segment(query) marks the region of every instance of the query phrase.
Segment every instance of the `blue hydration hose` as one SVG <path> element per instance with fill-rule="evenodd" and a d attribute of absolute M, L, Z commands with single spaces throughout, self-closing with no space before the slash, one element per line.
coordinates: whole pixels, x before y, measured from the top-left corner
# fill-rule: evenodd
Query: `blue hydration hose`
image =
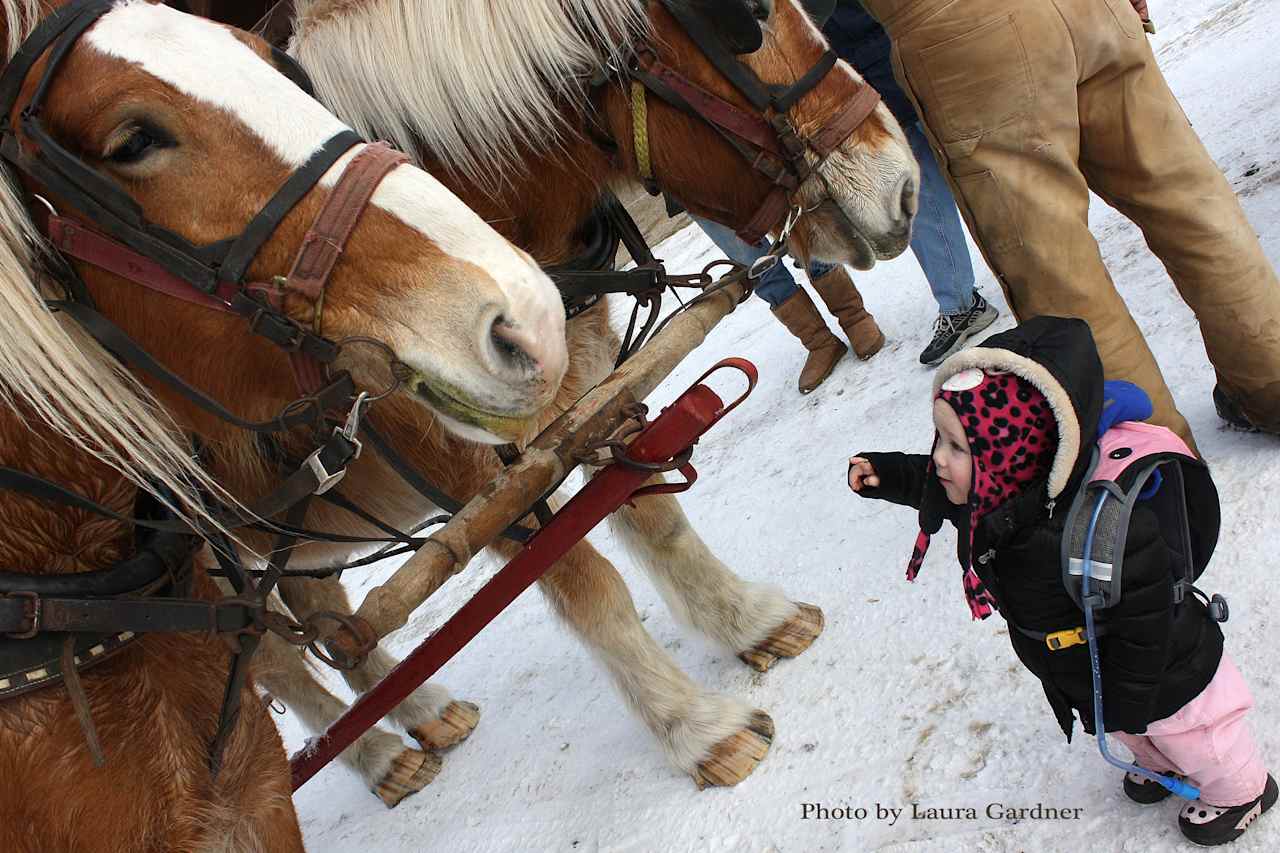
<path fill-rule="evenodd" d="M 1100 753 L 1107 762 L 1120 769 L 1139 775 L 1159 784 L 1175 795 L 1190 800 L 1198 799 L 1200 793 L 1198 788 L 1181 780 L 1153 772 L 1134 764 L 1121 761 L 1109 753 L 1106 741 L 1106 730 L 1103 706 L 1100 661 L 1093 613 L 1094 603 L 1090 597 L 1091 559 L 1095 530 L 1105 503 L 1110 494 L 1104 490 L 1100 494 L 1087 530 L 1083 553 L 1082 588 L 1081 600 L 1084 607 L 1086 636 L 1089 649 L 1092 674 L 1094 721 Z"/>

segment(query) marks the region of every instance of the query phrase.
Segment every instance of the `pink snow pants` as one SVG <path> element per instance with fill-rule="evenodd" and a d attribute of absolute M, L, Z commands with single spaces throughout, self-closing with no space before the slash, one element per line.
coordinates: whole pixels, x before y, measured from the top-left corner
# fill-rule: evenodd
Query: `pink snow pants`
<path fill-rule="evenodd" d="M 1198 696 L 1169 717 L 1149 724 L 1144 736 L 1117 732 L 1112 735 L 1131 750 L 1140 766 L 1156 772 L 1175 772 L 1190 778 L 1201 790 L 1201 801 L 1213 806 L 1230 807 L 1248 802 L 1260 795 L 1266 783 L 1267 773 L 1245 716 L 1254 703 L 1251 693 L 1231 658 L 1224 652 L 1214 678 Z"/>

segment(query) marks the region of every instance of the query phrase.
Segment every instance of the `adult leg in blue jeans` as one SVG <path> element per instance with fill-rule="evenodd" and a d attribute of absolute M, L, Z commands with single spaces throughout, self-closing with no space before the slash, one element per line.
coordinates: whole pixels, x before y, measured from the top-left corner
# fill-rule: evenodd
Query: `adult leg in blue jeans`
<path fill-rule="evenodd" d="M 975 276 L 957 207 L 948 185 L 941 173 L 920 125 L 916 122 L 904 128 L 908 140 L 921 168 L 921 184 L 910 246 L 925 275 L 939 309 L 932 340 L 920 356 L 921 363 L 932 365 L 938 363 L 962 347 L 967 339 L 991 325 L 999 313 L 975 289 Z"/>
<path fill-rule="evenodd" d="M 848 349 L 831 331 L 805 290 L 797 284 L 788 268 L 783 263 L 778 263 L 762 275 L 754 292 L 769 303 L 775 316 L 800 340 L 809 352 L 798 382 L 801 393 L 809 393 L 827 378 Z M 883 346 L 884 338 L 873 318 L 865 309 L 860 295 L 843 267 L 814 262 L 807 268 L 811 283 L 840 323 L 860 359 L 870 358 Z M 771 247 L 766 239 L 753 246 L 742 242 L 731 229 L 709 220 L 692 216 L 701 228 L 730 259 L 748 265 L 767 253 Z"/>
<path fill-rule="evenodd" d="M 904 130 L 921 168 L 921 183 L 911 245 L 940 309 L 931 341 L 919 358 L 922 363 L 935 364 L 962 347 L 968 338 L 990 325 L 998 313 L 974 290 L 974 274 L 964 233 L 951 190 L 930 148 L 910 98 L 899 85 L 894 75 L 889 36 L 879 24 L 857 0 L 838 0 L 822 29 L 836 54 L 853 65 L 875 89 Z"/>

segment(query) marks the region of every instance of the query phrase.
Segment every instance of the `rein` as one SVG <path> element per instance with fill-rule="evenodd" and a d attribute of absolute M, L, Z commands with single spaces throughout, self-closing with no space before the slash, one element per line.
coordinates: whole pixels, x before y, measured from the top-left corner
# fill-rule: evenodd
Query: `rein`
<path fill-rule="evenodd" d="M 615 367 L 620 366 L 643 345 L 653 331 L 661 311 L 663 292 L 680 287 L 702 290 L 713 282 L 706 270 L 696 274 L 678 275 L 668 273 L 662 262 L 655 258 L 637 223 L 613 193 L 605 190 L 582 230 L 588 248 L 575 258 L 560 265 L 544 268 L 560 290 L 566 311 L 566 319 L 572 319 L 595 305 L 607 294 L 625 294 L 631 296 L 635 302 Z M 620 243 L 625 246 L 634 262 L 634 269 L 615 270 L 615 260 Z M 648 312 L 643 324 L 637 329 L 639 312 L 647 307 Z"/>

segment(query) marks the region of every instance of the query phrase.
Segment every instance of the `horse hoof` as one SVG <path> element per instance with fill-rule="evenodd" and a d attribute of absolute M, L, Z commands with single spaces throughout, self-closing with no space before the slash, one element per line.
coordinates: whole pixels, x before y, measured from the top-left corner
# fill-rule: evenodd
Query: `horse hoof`
<path fill-rule="evenodd" d="M 394 807 L 406 797 L 421 790 L 434 780 L 442 768 L 442 760 L 439 755 L 410 748 L 407 748 L 395 758 L 389 771 L 373 790 L 389 809 Z"/>
<path fill-rule="evenodd" d="M 437 719 L 409 730 L 409 735 L 419 742 L 424 749 L 437 750 L 450 747 L 466 739 L 477 726 L 480 716 L 480 709 L 475 703 L 454 700 L 448 705 Z"/>
<path fill-rule="evenodd" d="M 767 754 L 774 736 L 774 723 L 767 713 L 756 710 L 748 726 L 725 739 L 712 748 L 710 756 L 699 765 L 692 775 L 699 790 L 712 786 L 733 786 L 744 780 Z"/>
<path fill-rule="evenodd" d="M 806 650 L 822 632 L 825 624 L 822 612 L 818 607 L 809 604 L 798 603 L 799 610 L 793 617 L 773 631 L 768 637 L 754 648 L 738 655 L 740 660 L 760 672 L 765 672 L 779 659 L 797 656 Z"/>

